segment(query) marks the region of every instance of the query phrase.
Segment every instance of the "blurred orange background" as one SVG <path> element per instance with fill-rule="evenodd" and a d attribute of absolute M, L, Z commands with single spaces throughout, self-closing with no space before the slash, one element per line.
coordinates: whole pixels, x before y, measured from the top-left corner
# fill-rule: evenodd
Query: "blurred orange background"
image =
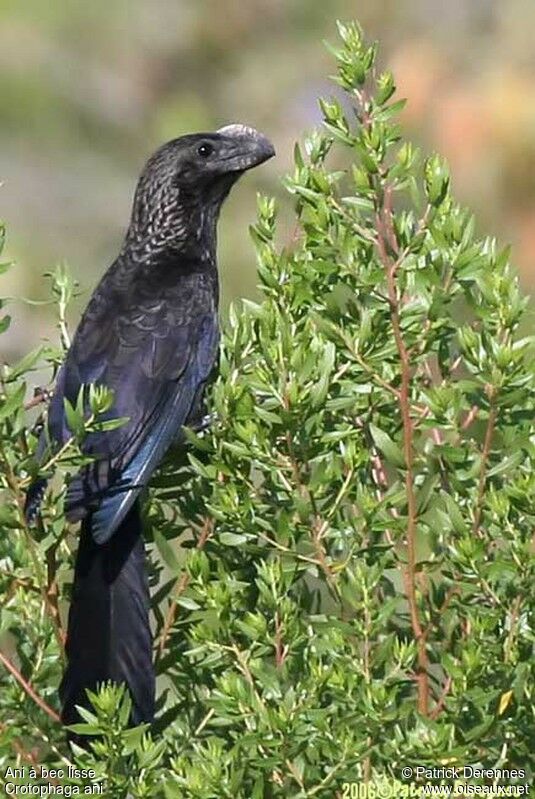
<path fill-rule="evenodd" d="M 395 70 L 400 95 L 409 98 L 404 115 L 405 132 L 427 151 L 438 150 L 450 159 L 455 195 L 477 213 L 479 232 L 491 232 L 514 246 L 514 259 L 527 292 L 534 282 L 535 240 L 535 4 L 530 0 L 382 0 L 246 0 L 96 0 L 91 1 L 3 0 L 0 10 L 0 214 L 8 228 L 7 256 L 17 263 L 0 281 L 1 296 L 47 297 L 42 273 L 66 259 L 84 291 L 71 311 L 74 321 L 95 283 L 117 253 L 126 224 L 137 175 L 150 152 L 163 141 L 189 131 L 209 130 L 237 120 L 256 126 L 273 139 L 279 157 L 244 178 L 226 205 L 220 228 L 220 262 L 224 301 L 255 292 L 255 259 L 247 228 L 255 217 L 255 191 L 284 196 L 278 179 L 290 168 L 294 141 L 320 121 L 315 97 L 334 91 L 326 78 L 333 70 L 332 58 L 321 42 L 336 39 L 335 19 L 359 18 L 369 38 L 380 40 L 380 63 Z M 10 309 L 15 321 L 2 342 L 1 359 L 20 354 L 53 330 L 52 310 L 16 304 Z"/>

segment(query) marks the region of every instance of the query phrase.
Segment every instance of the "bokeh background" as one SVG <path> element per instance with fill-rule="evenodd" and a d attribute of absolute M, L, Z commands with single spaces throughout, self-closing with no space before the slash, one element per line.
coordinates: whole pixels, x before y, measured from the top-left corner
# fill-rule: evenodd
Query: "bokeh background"
<path fill-rule="evenodd" d="M 136 178 L 148 154 L 163 141 L 189 131 L 209 130 L 237 120 L 254 125 L 273 138 L 279 157 L 245 177 L 226 205 L 220 229 L 220 259 L 224 306 L 233 297 L 255 293 L 255 261 L 247 229 L 255 215 L 255 192 L 262 191 L 284 196 L 278 180 L 291 165 L 293 142 L 319 122 L 316 96 L 334 92 L 327 79 L 333 64 L 321 41 L 336 38 L 335 19 L 359 18 L 369 37 L 380 40 L 382 63 L 394 69 L 401 95 L 410 101 L 404 114 L 405 131 L 427 151 L 437 149 L 450 160 L 457 196 L 477 213 L 479 231 L 490 231 L 514 246 L 514 257 L 527 292 L 533 287 L 535 255 L 535 3 L 531 0 L 193 0 L 1 0 L 0 13 L 0 212 L 8 227 L 7 256 L 17 263 L 0 281 L 0 295 L 43 298 L 48 290 L 42 274 L 61 260 L 67 261 L 84 291 L 71 312 L 75 320 L 96 281 L 117 253 L 128 218 Z M 11 310 L 15 321 L 4 341 L 0 360 L 22 353 L 52 331 L 52 311 L 47 307 L 31 308 L 17 303 Z"/>

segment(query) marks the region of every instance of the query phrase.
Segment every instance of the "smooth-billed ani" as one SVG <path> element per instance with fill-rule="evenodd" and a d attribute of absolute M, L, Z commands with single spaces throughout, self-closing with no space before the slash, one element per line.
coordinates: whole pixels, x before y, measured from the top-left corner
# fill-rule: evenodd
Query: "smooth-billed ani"
<path fill-rule="evenodd" d="M 70 438 L 63 400 L 75 404 L 82 386 L 101 385 L 113 390 L 114 401 L 108 417 L 127 417 L 128 421 L 116 430 L 88 433 L 81 448 L 94 459 L 69 484 L 66 502 L 67 516 L 71 521 L 81 520 L 81 534 L 75 569 L 66 648 L 67 664 L 60 690 L 63 723 L 70 724 L 79 720 L 75 705 L 88 705 L 85 691 L 106 680 L 126 683 L 133 699 L 132 723 L 152 721 L 154 713 L 154 676 L 148 611 L 149 599 L 138 495 L 182 427 L 198 413 L 204 387 L 216 361 L 218 348 L 218 281 L 216 261 L 216 226 L 221 205 L 235 181 L 245 171 L 274 156 L 273 146 L 263 135 L 244 125 L 231 125 L 212 133 L 187 135 L 165 144 L 149 159 L 141 175 L 134 197 L 131 219 L 120 254 L 96 288 L 83 315 L 58 377 L 48 414 L 48 435 L 58 447 Z M 28 491 L 27 514 L 30 519 L 36 514 L 46 483 L 38 479 Z M 43 435 L 40 450 L 44 452 L 47 435 Z"/>

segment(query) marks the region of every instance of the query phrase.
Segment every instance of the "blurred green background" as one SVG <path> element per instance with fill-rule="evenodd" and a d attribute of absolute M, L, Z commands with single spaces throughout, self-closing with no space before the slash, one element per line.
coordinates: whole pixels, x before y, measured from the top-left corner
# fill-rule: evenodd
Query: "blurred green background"
<path fill-rule="evenodd" d="M 283 195 L 278 179 L 291 165 L 293 142 L 320 121 L 315 97 L 335 91 L 326 78 L 334 66 L 321 40 L 336 40 L 335 18 L 359 18 L 369 37 L 380 40 L 382 63 L 394 69 L 401 95 L 410 100 L 404 116 L 407 133 L 427 150 L 438 149 L 450 160 L 457 197 L 477 211 L 480 227 L 512 242 L 525 289 L 531 288 L 535 258 L 535 7 L 533 0 L 329 0 L 62 0 L 2 0 L 0 7 L 0 215 L 8 225 L 7 255 L 18 265 L 1 279 L 0 294 L 46 297 L 47 285 L 41 275 L 59 260 L 68 261 L 84 292 L 72 311 L 75 319 L 96 281 L 118 252 L 137 176 L 148 154 L 163 141 L 189 131 L 209 130 L 237 120 L 257 127 L 273 139 L 279 157 L 245 177 L 226 205 L 220 229 L 220 260 L 224 305 L 233 297 L 255 293 L 255 260 L 247 229 L 255 214 L 255 191 Z M 53 317 L 46 306 L 37 311 L 17 304 L 2 359 L 22 353 L 51 331 Z"/>

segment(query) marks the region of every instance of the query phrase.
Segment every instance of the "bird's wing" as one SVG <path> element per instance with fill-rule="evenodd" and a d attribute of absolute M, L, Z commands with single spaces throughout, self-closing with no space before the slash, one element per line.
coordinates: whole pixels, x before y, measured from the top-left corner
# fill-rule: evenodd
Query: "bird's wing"
<path fill-rule="evenodd" d="M 58 381 L 58 386 L 50 416 L 51 434 L 58 440 L 65 440 L 65 420 L 63 410 L 63 396 L 75 403 L 81 385 L 92 383 L 103 384 L 114 391 L 114 404 L 107 417 L 127 417 L 129 421 L 115 430 L 88 434 L 82 450 L 96 459 L 70 483 L 67 498 L 67 512 L 70 519 L 80 518 L 91 508 L 93 536 L 98 543 L 106 541 L 113 533 L 181 427 L 185 423 L 212 369 L 217 354 L 218 336 L 216 300 L 211 278 L 202 272 L 186 276 L 163 292 L 149 287 L 135 300 L 116 302 L 112 293 L 106 298 L 99 292 L 89 305 Z"/>

